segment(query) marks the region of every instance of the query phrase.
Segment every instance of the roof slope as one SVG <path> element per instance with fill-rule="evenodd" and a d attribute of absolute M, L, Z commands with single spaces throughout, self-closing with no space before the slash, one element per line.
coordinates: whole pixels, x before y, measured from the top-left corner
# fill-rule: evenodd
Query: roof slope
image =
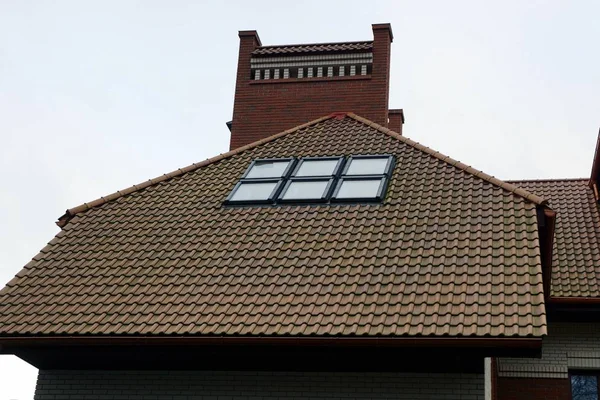
<path fill-rule="evenodd" d="M 564 180 L 514 181 L 518 186 L 548 199 L 553 210 L 557 211 L 557 216 L 553 254 L 553 261 L 551 287 L 551 295 L 557 297 L 600 297 L 600 214 L 588 179 Z"/>
<path fill-rule="evenodd" d="M 483 174 L 477 176 L 467 167 L 363 119 L 355 117 L 322 119 L 223 157 L 141 189 L 78 211 L 53 241 L 0 292 L 0 335 L 39 334 L 249 335 L 430 336 L 542 336 L 546 330 L 536 212 L 540 198 Z M 312 156 L 394 153 L 397 163 L 383 205 L 296 206 L 224 208 L 221 204 L 252 159 L 265 157 Z"/>

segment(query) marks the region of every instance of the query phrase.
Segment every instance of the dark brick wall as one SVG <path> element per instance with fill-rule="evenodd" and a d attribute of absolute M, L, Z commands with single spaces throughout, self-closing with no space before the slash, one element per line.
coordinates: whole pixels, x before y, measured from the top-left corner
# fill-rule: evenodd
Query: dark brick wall
<path fill-rule="evenodd" d="M 374 42 L 373 49 L 373 73 L 369 76 L 361 76 L 312 79 L 255 81 L 251 80 L 250 64 L 251 52 L 261 43 L 254 31 L 240 32 L 240 44 L 230 146 L 231 150 L 334 112 L 353 112 L 386 127 L 388 122 L 388 109 L 391 38 L 391 28 L 387 24 L 373 25 Z"/>
<path fill-rule="evenodd" d="M 297 372 L 230 372 L 196 371 L 42 371 L 39 374 L 34 400 L 57 400 L 61 399 L 94 400 L 142 399 L 165 400 L 217 399 L 221 400 L 248 399 L 393 399 L 430 400 L 436 399 L 484 400 L 484 375 L 452 374 L 355 373 Z"/>
<path fill-rule="evenodd" d="M 504 378 L 500 377 L 497 381 L 497 400 L 567 400 L 571 398 L 570 389 L 570 384 L 568 379 L 538 378 Z"/>

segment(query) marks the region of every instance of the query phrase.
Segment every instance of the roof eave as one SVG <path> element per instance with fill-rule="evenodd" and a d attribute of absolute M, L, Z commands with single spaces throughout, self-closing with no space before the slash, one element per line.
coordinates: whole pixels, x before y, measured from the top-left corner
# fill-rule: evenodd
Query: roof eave
<path fill-rule="evenodd" d="M 183 346 L 194 345 L 267 345 L 330 346 L 366 346 L 389 347 L 438 347 L 451 348 L 458 347 L 481 348 L 513 348 L 534 349 L 541 348 L 542 336 L 512 337 L 407 337 L 387 337 L 307 336 L 303 337 L 293 336 L 140 336 L 8 336 L 0 338 L 0 354 L 11 354 L 10 348 L 57 346 L 100 346 L 161 345 Z"/>

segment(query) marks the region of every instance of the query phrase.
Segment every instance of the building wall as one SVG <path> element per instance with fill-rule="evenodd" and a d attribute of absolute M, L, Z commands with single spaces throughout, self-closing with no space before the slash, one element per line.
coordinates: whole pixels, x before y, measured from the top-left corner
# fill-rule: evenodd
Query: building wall
<path fill-rule="evenodd" d="M 524 359 L 500 358 L 497 362 L 497 388 L 498 400 L 543 399 L 570 399 L 570 393 L 569 370 L 582 370 L 587 369 L 600 370 L 600 323 L 551 323 L 548 327 L 548 336 L 543 339 L 542 357 L 538 359 Z"/>
<path fill-rule="evenodd" d="M 46 371 L 41 370 L 39 374 L 35 397 L 36 400 L 75 399 L 84 400 L 125 399 L 187 400 L 192 399 L 272 399 L 279 398 L 310 399 L 400 399 L 426 400 L 433 399 L 484 400 L 484 376 L 475 374 L 418 374 L 396 373 L 342 373 L 320 372 L 224 372 L 202 371 L 72 371 L 68 370 Z"/>
<path fill-rule="evenodd" d="M 538 378 L 499 378 L 499 385 L 497 389 L 497 400 L 567 400 L 571 398 L 570 393 L 570 385 L 568 379 Z"/>

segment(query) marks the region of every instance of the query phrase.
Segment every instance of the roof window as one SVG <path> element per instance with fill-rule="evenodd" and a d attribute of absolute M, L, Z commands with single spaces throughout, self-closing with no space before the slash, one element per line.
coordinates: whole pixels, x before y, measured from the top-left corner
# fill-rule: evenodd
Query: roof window
<path fill-rule="evenodd" d="M 358 155 L 347 157 L 311 157 L 303 158 L 259 159 L 252 162 L 224 202 L 229 205 L 278 204 L 324 204 L 334 202 L 382 202 L 393 167 L 394 158 L 389 155 Z"/>

